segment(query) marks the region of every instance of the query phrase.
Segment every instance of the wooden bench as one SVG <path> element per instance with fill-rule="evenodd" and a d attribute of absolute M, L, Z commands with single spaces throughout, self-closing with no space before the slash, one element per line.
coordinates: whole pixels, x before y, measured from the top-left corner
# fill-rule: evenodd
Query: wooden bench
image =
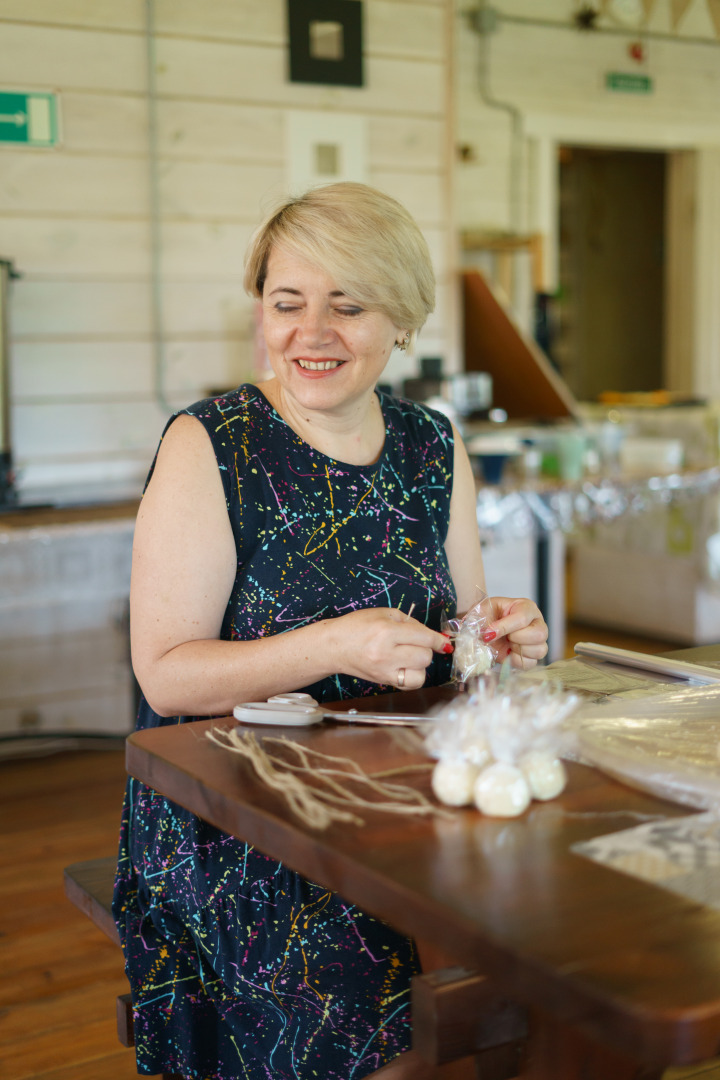
<path fill-rule="evenodd" d="M 485 979 L 476 973 L 455 967 L 413 977 L 412 989 L 413 1048 L 428 1062 L 439 1065 L 474 1056 L 478 1059 L 483 1080 L 509 1080 L 517 1075 L 521 1050 L 527 1029 L 524 1011 L 511 1004 L 498 1000 Z M 69 900 L 86 915 L 110 940 L 119 945 L 120 940 L 111 910 L 116 860 L 113 856 L 69 865 L 64 872 L 65 893 Z M 133 1018 L 131 994 L 118 995 L 116 1006 L 118 1039 L 126 1047 L 134 1046 Z M 172 1074 L 163 1074 L 163 1080 L 183 1080 Z"/>
<path fill-rule="evenodd" d="M 64 884 L 66 897 L 78 908 L 112 941 L 119 946 L 120 939 L 112 914 L 112 900 L 116 861 L 114 856 L 69 865 L 64 871 Z M 122 1045 L 128 1047 L 134 1047 L 133 1016 L 131 994 L 122 994 L 116 998 L 116 1015 L 118 1038 Z M 181 1076 L 174 1074 L 162 1074 L 162 1080 L 184 1080 Z"/>

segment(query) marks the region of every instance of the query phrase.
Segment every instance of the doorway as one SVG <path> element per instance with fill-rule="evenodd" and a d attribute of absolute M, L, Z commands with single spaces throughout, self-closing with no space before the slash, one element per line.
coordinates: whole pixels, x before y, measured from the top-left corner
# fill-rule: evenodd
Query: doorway
<path fill-rule="evenodd" d="M 663 389 L 665 304 L 664 299 L 666 153 L 564 145 L 559 148 L 559 289 L 556 305 L 553 359 L 573 394 L 581 401 L 595 401 L 603 391 L 639 392 Z"/>

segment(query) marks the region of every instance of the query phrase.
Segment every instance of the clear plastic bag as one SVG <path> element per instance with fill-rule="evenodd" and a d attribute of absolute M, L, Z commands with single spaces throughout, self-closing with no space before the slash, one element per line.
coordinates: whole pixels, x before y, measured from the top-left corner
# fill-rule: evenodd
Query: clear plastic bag
<path fill-rule="evenodd" d="M 428 753 L 438 760 L 432 777 L 433 790 L 441 802 L 456 806 L 474 804 L 484 812 L 496 816 L 515 816 L 523 811 L 534 797 L 543 800 L 555 797 L 564 789 L 566 777 L 560 759 L 564 743 L 564 724 L 570 713 L 578 707 L 580 699 L 549 680 L 541 683 L 524 681 L 521 675 L 513 675 L 507 661 L 499 670 L 478 680 L 471 693 L 459 695 L 437 712 L 425 740 Z"/>
<path fill-rule="evenodd" d="M 495 653 L 483 640 L 483 634 L 491 622 L 484 607 L 488 597 L 484 592 L 481 599 L 461 618 L 443 618 L 441 628 L 443 633 L 449 635 L 454 645 L 453 662 L 451 677 L 452 681 L 459 684 L 468 684 L 471 679 L 480 678 L 490 671 L 495 661 Z"/>

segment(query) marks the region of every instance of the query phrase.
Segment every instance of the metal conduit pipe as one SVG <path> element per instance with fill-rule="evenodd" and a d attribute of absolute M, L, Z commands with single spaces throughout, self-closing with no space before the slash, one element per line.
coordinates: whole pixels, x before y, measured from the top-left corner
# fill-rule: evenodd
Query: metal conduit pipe
<path fill-rule="evenodd" d="M 478 83 L 481 99 L 487 107 L 505 112 L 509 116 L 511 124 L 508 196 L 509 200 L 509 225 L 512 232 L 520 232 L 522 228 L 522 168 L 524 131 L 522 111 L 512 103 L 495 98 L 490 87 L 490 38 L 497 25 L 496 11 L 483 3 L 480 8 L 468 13 L 471 25 L 479 34 L 480 38 Z"/>
<path fill-rule="evenodd" d="M 166 350 L 162 288 L 162 237 L 158 142 L 155 33 L 155 0 L 145 0 L 145 19 L 148 125 L 148 162 L 151 300 L 151 332 L 153 355 L 153 378 L 154 398 L 159 407 L 169 414 L 176 410 L 167 400 L 165 383 L 166 375 Z"/>

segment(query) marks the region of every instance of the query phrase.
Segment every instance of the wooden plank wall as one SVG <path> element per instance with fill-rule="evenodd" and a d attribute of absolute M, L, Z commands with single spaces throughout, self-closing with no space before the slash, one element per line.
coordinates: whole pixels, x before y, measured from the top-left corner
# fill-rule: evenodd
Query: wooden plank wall
<path fill-rule="evenodd" d="M 720 143 L 720 28 L 715 27 L 707 0 L 692 0 L 675 27 L 673 0 L 656 0 L 648 6 L 647 32 L 625 28 L 604 4 L 595 31 L 582 31 L 572 25 L 573 5 L 564 0 L 497 0 L 492 6 L 498 17 L 495 30 L 481 35 L 459 5 L 456 18 L 457 139 L 462 151 L 456 166 L 457 225 L 472 232 L 511 231 L 541 235 L 544 290 L 553 293 L 558 286 L 559 236 L 557 217 L 559 201 L 558 147 L 576 145 L 666 152 L 668 164 L 668 201 L 666 386 L 712 400 L 720 395 L 720 309 L 715 301 L 720 273 L 720 202 L 717 183 Z M 606 74 L 616 72 L 650 77 L 651 93 L 618 93 L 606 88 Z M 515 260 L 520 292 L 515 318 L 529 324 L 523 289 L 528 270 Z M 479 256 L 469 252 L 465 263 L 487 269 Z M 629 49 L 639 42 L 645 53 L 641 60 L 634 59 Z M 684 167 L 673 161 L 673 155 L 688 154 Z M 696 287 L 691 284 L 685 269 L 690 265 Z"/>
<path fill-rule="evenodd" d="M 109 494 L 128 494 L 140 488 L 167 413 L 157 399 L 153 334 L 145 8 L 144 0 L 0 0 L 1 87 L 59 92 L 63 143 L 53 150 L 0 147 L 0 256 L 12 259 L 23 277 L 14 284 L 11 297 L 12 429 L 21 490 L 40 493 L 67 484 L 106 486 Z M 285 0 L 155 0 L 155 41 L 161 224 L 161 298 L 164 324 L 165 394 L 174 407 L 183 407 L 214 387 L 228 387 L 254 375 L 254 311 L 240 284 L 244 248 L 255 222 L 287 189 L 286 132 L 296 110 L 361 115 L 367 124 L 368 181 L 401 199 L 417 217 L 430 243 L 440 283 L 438 308 L 421 341 L 425 353 L 442 355 L 451 350 L 455 332 L 450 291 L 451 225 L 448 91 L 451 0 L 365 0 L 366 86 L 359 89 L 290 84 L 286 78 Z M 389 379 L 414 372 L 415 359 L 394 357 Z"/>
<path fill-rule="evenodd" d="M 657 34 L 673 35 L 673 40 L 645 40 L 646 59 L 641 64 L 629 57 L 628 48 L 634 38 L 643 40 L 642 34 L 580 32 L 571 27 L 573 5 L 564 0 L 495 0 L 492 6 L 500 15 L 497 31 L 488 35 L 484 89 L 498 102 L 520 108 L 525 125 L 547 118 L 562 118 L 558 125 L 566 127 L 575 117 L 579 130 L 602 132 L 601 143 L 630 147 L 636 134 L 642 131 L 643 145 L 650 145 L 654 135 L 659 149 L 667 147 L 671 131 L 678 133 L 678 145 L 720 145 L 720 44 L 705 0 L 693 0 L 675 31 L 672 26 L 671 0 L 655 0 L 646 29 Z M 457 141 L 468 149 L 457 167 L 457 223 L 464 228 L 507 229 L 511 225 L 509 172 L 510 162 L 510 113 L 483 102 L 483 51 L 480 35 L 471 28 L 463 5 L 458 5 L 456 19 Z M 650 95 L 607 92 L 605 73 L 616 71 L 649 75 L 654 87 Z M 523 208 L 527 217 L 514 225 L 522 230 L 537 224 L 529 219 L 533 193 L 525 187 Z M 502 17 L 563 23 L 563 28 L 502 21 Z M 621 25 L 606 16 L 598 25 L 608 30 L 620 31 Z"/>

